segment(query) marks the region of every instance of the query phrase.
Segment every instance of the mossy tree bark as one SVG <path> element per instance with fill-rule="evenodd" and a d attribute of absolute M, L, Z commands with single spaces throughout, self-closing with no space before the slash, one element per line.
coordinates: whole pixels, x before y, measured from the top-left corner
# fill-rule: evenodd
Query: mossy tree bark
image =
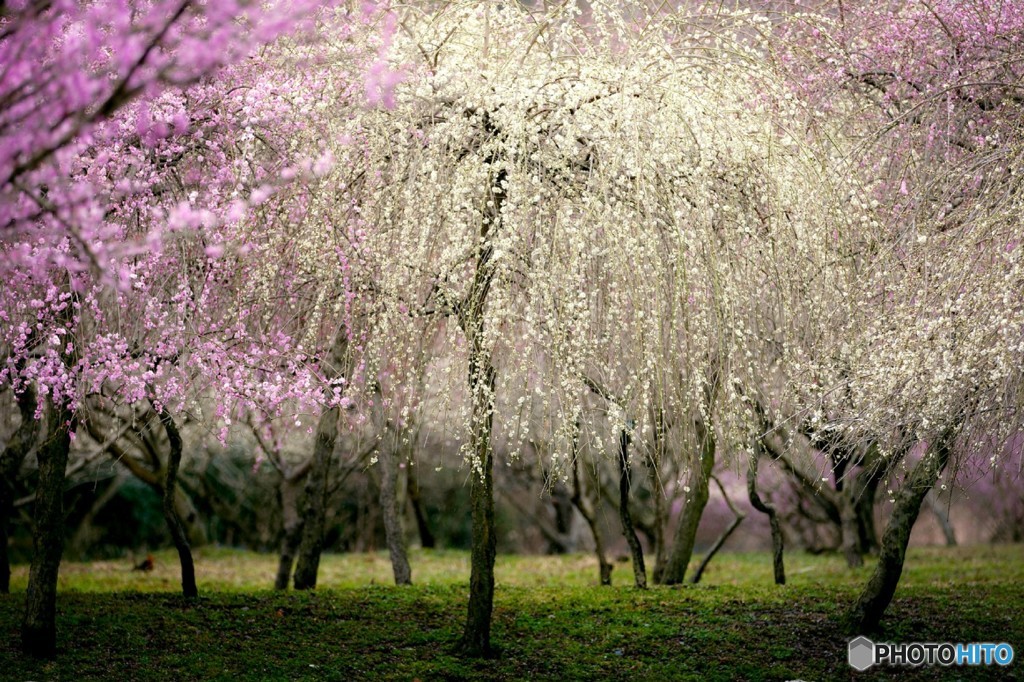
<path fill-rule="evenodd" d="M 720 535 L 704 557 L 692 575 L 690 581 L 693 585 L 699 583 L 705 569 L 716 554 L 722 547 L 727 540 L 747 516 L 737 509 L 732 502 L 720 480 L 716 477 L 712 476 L 729 508 L 734 515 L 734 520 Z"/>
<path fill-rule="evenodd" d="M 470 498 L 472 517 L 472 539 L 470 593 L 466 620 L 462 635 L 455 648 L 461 655 L 478 658 L 495 655 L 490 640 L 494 590 L 494 566 L 496 555 L 496 536 L 494 508 L 492 432 L 496 371 L 484 336 L 484 310 L 495 272 L 493 260 L 493 237 L 501 222 L 501 212 L 505 197 L 504 187 L 508 172 L 503 168 L 498 170 L 490 189 L 491 207 L 481 222 L 480 237 L 474 276 L 468 291 L 456 310 L 459 325 L 469 345 L 468 374 L 471 405 L 471 428 L 470 441 L 473 470 L 471 480 Z M 495 132 L 488 118 L 484 122 L 489 132 Z"/>
<path fill-rule="evenodd" d="M 893 510 L 882 538 L 878 563 L 867 585 L 853 606 L 848 616 L 850 626 L 858 633 L 869 632 L 876 629 L 894 595 L 901 575 L 910 534 L 919 514 L 922 504 L 948 463 L 950 456 L 949 434 L 938 442 L 915 464 L 897 495 Z"/>
<path fill-rule="evenodd" d="M 689 483 L 690 490 L 687 495 L 669 556 L 661 576 L 663 584 L 671 585 L 683 583 L 687 569 L 693 554 L 698 527 L 709 498 L 711 477 L 715 461 L 716 442 L 713 430 L 708 428 L 701 417 L 694 421 L 698 443 L 698 456 L 693 458 Z"/>
<path fill-rule="evenodd" d="M 491 446 L 492 413 L 490 395 L 494 389 L 495 371 L 484 353 L 471 362 L 470 374 L 480 376 L 474 380 L 473 431 L 471 442 L 474 459 L 470 493 L 472 520 L 472 540 L 470 593 L 466 621 L 462 636 L 456 647 L 461 654 L 471 657 L 487 657 L 493 654 L 490 637 L 494 590 L 494 565 L 496 557 L 496 539 L 494 515 L 493 454 Z"/>
<path fill-rule="evenodd" d="M 64 405 L 51 405 L 46 412 L 44 441 L 38 451 L 38 483 L 34 506 L 35 533 L 33 539 L 34 552 L 30 568 L 21 633 L 23 652 L 34 657 L 51 658 L 56 654 L 56 635 L 55 614 L 57 582 L 63 547 L 64 519 L 63 498 L 65 477 L 70 447 L 70 433 L 74 426 L 74 416 Z"/>

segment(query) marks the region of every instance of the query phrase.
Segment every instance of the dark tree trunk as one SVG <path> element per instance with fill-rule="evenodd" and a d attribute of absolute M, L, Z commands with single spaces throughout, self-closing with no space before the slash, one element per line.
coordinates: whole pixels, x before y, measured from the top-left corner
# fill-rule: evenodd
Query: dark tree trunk
<path fill-rule="evenodd" d="M 844 490 L 840 490 L 837 495 L 840 515 L 841 545 L 842 553 L 849 568 L 856 568 L 863 565 L 863 551 L 860 518 L 854 496 L 855 485 L 847 485 Z"/>
<path fill-rule="evenodd" d="M 396 491 L 398 476 L 398 455 L 392 451 L 381 452 L 379 459 L 382 469 L 380 500 L 388 548 L 396 585 L 412 585 L 411 570 L 407 556 L 405 535 L 400 516 Z"/>
<path fill-rule="evenodd" d="M 37 657 L 52 658 L 56 652 L 56 637 L 55 614 L 57 581 L 63 546 L 64 517 L 63 500 L 65 476 L 70 446 L 70 431 L 73 427 L 73 416 L 65 406 L 51 405 L 47 411 L 45 440 L 38 450 L 38 483 L 34 506 L 35 535 L 33 539 L 34 551 L 30 569 L 22 628 L 22 648 L 25 653 Z"/>
<path fill-rule="evenodd" d="M 784 547 L 782 534 L 777 512 L 774 506 L 763 501 L 757 490 L 757 476 L 759 452 L 755 451 L 751 456 L 747 476 L 747 486 L 749 500 L 754 509 L 768 516 L 770 525 L 773 550 L 773 564 L 775 585 L 785 585 L 785 576 L 783 556 Z"/>
<path fill-rule="evenodd" d="M 664 584 L 670 585 L 682 583 L 694 550 L 696 536 L 700 521 L 709 498 L 710 479 L 715 461 L 715 451 L 716 445 L 713 431 L 707 428 L 702 419 L 697 419 L 695 423 L 699 446 L 699 457 L 695 458 L 691 466 L 690 489 L 685 501 L 671 551 L 661 577 Z"/>
<path fill-rule="evenodd" d="M 840 520 L 841 549 L 849 567 L 855 568 L 863 565 L 863 556 L 877 549 L 878 545 L 874 522 L 874 504 L 877 488 L 880 482 L 903 456 L 891 457 L 884 461 L 877 459 L 877 454 L 866 461 L 860 471 L 843 486 L 837 485 L 836 501 Z"/>
<path fill-rule="evenodd" d="M 555 481 L 551 487 L 552 510 L 554 515 L 554 525 L 553 532 L 545 533 L 548 537 L 548 544 L 547 553 L 552 555 L 569 553 L 575 551 L 575 544 L 573 540 L 572 530 L 574 515 L 574 510 L 570 490 L 559 481 Z M 542 530 L 546 529 L 546 525 Z"/>
<path fill-rule="evenodd" d="M 287 528 L 283 531 L 277 572 L 275 578 L 274 589 L 283 591 L 288 589 L 296 554 L 302 537 L 302 524 L 300 523 L 291 528 Z"/>
<path fill-rule="evenodd" d="M 861 487 L 861 491 L 856 500 L 858 519 L 858 531 L 860 535 L 860 543 L 865 553 L 871 553 L 879 550 L 879 541 L 876 527 L 874 510 L 878 487 L 883 479 L 886 469 L 882 469 L 882 473 L 874 473 L 866 478 Z"/>
<path fill-rule="evenodd" d="M 89 402 L 90 418 L 83 424 L 93 439 L 110 454 L 112 460 L 128 469 L 133 475 L 148 486 L 162 498 L 164 494 L 166 469 L 162 459 L 162 442 L 158 436 L 160 429 L 150 425 L 150 415 L 147 411 L 139 414 L 134 411 L 126 420 L 127 424 L 118 430 L 115 423 L 122 420 L 113 407 L 97 396 Z M 179 487 L 174 498 L 176 516 L 184 528 L 190 544 L 200 545 L 206 543 L 206 532 L 199 520 L 199 516 L 194 503 L 185 490 Z M 105 424 L 101 417 L 105 417 L 111 421 Z M 156 413 L 153 423 L 161 417 Z M 139 459 L 133 453 L 139 453 Z"/>
<path fill-rule="evenodd" d="M 433 549 L 436 545 L 436 540 L 429 526 L 423 505 L 420 488 L 418 482 L 418 474 L 410 461 L 407 472 L 408 498 L 412 508 L 416 524 L 421 547 L 425 549 Z"/>
<path fill-rule="evenodd" d="M 298 471 L 282 471 L 282 479 L 279 491 L 282 514 L 282 531 L 279 562 L 274 586 L 276 590 L 287 590 L 290 581 L 296 553 L 302 537 L 303 525 L 302 517 L 299 512 L 304 484 L 309 470 L 308 466 Z"/>
<path fill-rule="evenodd" d="M 9 594 L 11 573 L 9 554 L 9 523 L 14 510 L 14 487 L 18 474 L 25 459 L 38 439 L 40 422 L 35 417 L 37 398 L 34 386 L 29 384 L 22 393 L 16 396 L 21 420 L 19 426 L 10 439 L 0 456 L 0 593 Z"/>
<path fill-rule="evenodd" d="M 166 431 L 170 446 L 163 489 L 163 514 L 174 544 L 178 553 L 181 570 L 182 595 L 187 598 L 193 598 L 198 596 L 195 574 L 194 563 L 188 538 L 176 512 L 175 499 L 177 492 L 177 476 L 181 461 L 183 444 L 178 428 L 170 414 L 163 407 L 159 412 L 159 418 Z"/>
<path fill-rule="evenodd" d="M 492 238 L 495 231 L 500 227 L 502 207 L 504 203 L 507 171 L 503 167 L 496 172 L 489 194 L 492 200 L 491 208 L 481 222 L 479 250 L 473 280 L 464 300 L 459 304 L 458 321 L 469 347 L 468 378 L 471 404 L 471 445 L 474 459 L 471 479 L 472 537 L 470 592 L 466 621 L 462 636 L 456 646 L 456 652 L 469 657 L 487 657 L 495 655 L 490 640 L 494 587 L 494 567 L 496 555 L 496 536 L 494 508 L 492 432 L 496 373 L 490 352 L 485 346 L 484 331 L 484 309 L 495 273 Z M 485 112 L 484 127 L 492 134 L 496 131 Z"/>
<path fill-rule="evenodd" d="M 456 649 L 462 655 L 479 658 L 493 655 L 490 639 L 494 589 L 494 567 L 496 556 L 496 541 L 494 511 L 493 470 L 493 454 L 491 444 L 493 420 L 492 399 L 495 382 L 495 372 L 488 354 L 479 346 L 481 335 L 473 334 L 474 347 L 470 361 L 469 374 L 473 397 L 473 406 L 471 443 L 474 457 L 471 479 L 472 539 L 470 594 L 465 627 Z"/>
<path fill-rule="evenodd" d="M 911 532 L 925 498 L 943 471 L 950 457 L 950 449 L 947 435 L 914 466 L 897 495 L 893 510 L 882 539 L 878 563 L 867 585 L 849 613 L 850 626 L 858 633 L 870 632 L 877 628 L 880 620 L 892 599 L 901 576 L 905 555 Z"/>
<path fill-rule="evenodd" d="M 332 407 L 323 411 L 318 423 L 311 466 L 306 479 L 302 518 L 301 538 L 298 549 L 298 557 L 294 575 L 294 586 L 296 590 L 315 589 L 317 582 L 317 575 L 323 547 L 328 477 L 331 459 L 337 438 L 338 422 L 340 411 L 338 407 Z"/>
<path fill-rule="evenodd" d="M 595 546 L 595 552 L 599 568 L 599 584 L 603 586 L 611 585 L 612 564 L 607 561 L 602 535 L 598 524 L 595 511 L 583 488 L 579 473 L 578 460 L 578 453 L 574 443 L 574 455 L 572 465 L 574 483 L 572 501 L 586 521 L 593 535 Z"/>
<path fill-rule="evenodd" d="M 629 508 L 630 494 L 630 469 L 628 455 L 628 447 L 630 443 L 629 433 L 624 429 L 620 432 L 619 453 L 619 467 L 620 471 L 619 492 L 619 509 L 622 526 L 631 554 L 635 585 L 639 589 L 647 589 L 647 579 L 642 548 L 634 527 Z"/>

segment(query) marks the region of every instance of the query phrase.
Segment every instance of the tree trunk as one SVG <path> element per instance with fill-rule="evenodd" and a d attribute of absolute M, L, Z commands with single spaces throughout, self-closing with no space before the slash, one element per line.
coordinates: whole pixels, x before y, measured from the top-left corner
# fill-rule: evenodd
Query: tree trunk
<path fill-rule="evenodd" d="M 877 628 L 881 618 L 893 597 L 901 575 L 911 531 L 920 511 L 923 501 L 938 479 L 949 460 L 950 450 L 947 435 L 914 466 L 896 497 L 896 502 L 882 539 L 878 563 L 866 587 L 852 608 L 848 616 L 852 627 L 858 633 L 868 632 Z"/>
<path fill-rule="evenodd" d="M 411 570 L 407 555 L 404 529 L 401 520 L 396 493 L 398 474 L 398 454 L 389 450 L 380 454 L 380 462 L 382 469 L 380 500 L 388 548 L 396 585 L 412 585 Z"/>
<path fill-rule="evenodd" d="M 416 524 L 421 547 L 425 549 L 433 549 L 436 545 L 436 540 L 429 526 L 423 505 L 420 488 L 418 482 L 418 474 L 410 461 L 407 472 L 408 498 L 412 508 Z"/>
<path fill-rule="evenodd" d="M 939 524 L 944 536 L 947 547 L 957 546 L 957 540 L 955 531 L 949 519 L 949 507 L 941 502 L 933 490 L 925 497 L 930 510 Z"/>
<path fill-rule="evenodd" d="M 599 584 L 603 586 L 611 585 L 612 564 L 607 561 L 601 532 L 596 517 L 595 511 L 583 488 L 578 469 L 578 453 L 574 444 L 574 452 L 572 466 L 574 483 L 572 501 L 586 521 L 592 533 L 595 545 L 595 552 L 599 568 Z"/>
<path fill-rule="evenodd" d="M 551 494 L 552 510 L 554 514 L 554 522 L 553 533 L 548 534 L 548 544 L 547 553 L 552 555 L 570 553 L 576 551 L 572 529 L 574 517 L 574 509 L 571 499 L 571 494 L 566 486 L 558 480 L 551 485 Z"/>
<path fill-rule="evenodd" d="M 734 520 L 717 539 L 700 563 L 694 572 L 691 579 L 691 584 L 698 584 L 707 566 L 724 544 L 745 518 L 745 514 L 739 511 L 733 504 L 727 494 L 725 489 L 720 480 L 716 477 L 712 477 L 718 486 L 730 510 L 734 515 Z"/>
<path fill-rule="evenodd" d="M 837 494 L 839 506 L 841 538 L 843 555 L 849 568 L 856 568 L 863 565 L 863 551 L 861 540 L 860 519 L 854 494 L 857 486 L 853 485 L 848 485 Z"/>
<path fill-rule="evenodd" d="M 628 455 L 628 447 L 630 443 L 629 433 L 624 429 L 620 432 L 619 463 L 620 472 L 619 491 L 619 506 L 620 518 L 625 536 L 631 553 L 635 584 L 636 589 L 647 589 L 647 579 L 642 548 L 634 527 L 629 508 L 630 492 L 630 469 Z"/>
<path fill-rule="evenodd" d="M 651 457 L 647 461 L 654 504 L 654 514 L 653 525 L 655 561 L 652 573 L 652 578 L 655 584 L 662 584 L 664 572 L 668 558 L 668 549 L 665 539 L 665 530 L 668 520 L 669 512 L 665 497 L 665 491 L 661 479 L 661 466 L 664 459 L 667 446 L 665 438 L 667 430 L 663 409 L 652 410 L 653 432 L 653 451 Z"/>
<path fill-rule="evenodd" d="M 299 512 L 304 484 L 310 468 L 306 467 L 299 472 L 290 471 L 282 473 L 282 479 L 279 491 L 282 513 L 282 531 L 279 562 L 274 586 L 275 590 L 287 590 L 291 577 L 292 569 L 297 551 L 303 534 L 303 521 Z"/>
<path fill-rule="evenodd" d="M 858 531 L 860 535 L 860 544 L 866 554 L 877 551 L 879 547 L 879 541 L 875 523 L 875 517 L 874 513 L 877 491 L 887 469 L 881 468 L 883 473 L 875 473 L 865 478 L 863 485 L 859 484 L 860 491 L 856 499 L 858 518 Z"/>
<path fill-rule="evenodd" d="M 66 407 L 52 404 L 46 414 L 46 439 L 38 450 L 38 484 L 34 507 L 35 534 L 33 539 L 34 551 L 30 569 L 22 628 L 22 648 L 25 653 L 37 657 L 52 658 L 56 653 L 56 637 L 55 614 L 57 581 L 63 546 L 64 517 L 63 500 L 65 476 L 70 446 L 70 434 L 74 418 Z"/>
<path fill-rule="evenodd" d="M 497 172 L 489 190 L 491 207 L 481 222 L 479 248 L 473 280 L 464 300 L 459 304 L 458 321 L 469 347 L 468 377 L 471 405 L 471 439 L 473 474 L 471 478 L 472 540 L 470 591 L 466 622 L 462 636 L 456 646 L 456 651 L 467 657 L 488 657 L 494 654 L 490 641 L 490 633 L 494 588 L 494 566 L 496 555 L 496 535 L 494 509 L 492 434 L 496 373 L 490 352 L 485 346 L 484 329 L 484 309 L 495 274 L 493 236 L 501 224 L 502 208 L 506 197 L 505 188 L 508 170 L 501 168 Z M 484 127 L 492 134 L 496 131 L 485 112 Z"/>
<path fill-rule="evenodd" d="M 770 525 L 773 550 L 773 564 L 775 585 L 785 585 L 785 576 L 783 556 L 784 547 L 782 534 L 777 512 L 774 506 L 763 501 L 757 491 L 757 474 L 760 445 L 757 444 L 755 452 L 751 454 L 747 476 L 748 497 L 754 509 L 768 516 Z"/>
<path fill-rule="evenodd" d="M 164 407 L 159 410 L 160 420 L 166 431 L 170 446 L 163 489 L 163 514 L 178 554 L 181 570 L 182 595 L 187 598 L 193 598 L 198 596 L 193 558 L 187 535 L 179 519 L 175 506 L 175 501 L 177 486 L 177 476 L 181 460 L 183 443 L 176 424 Z"/>
<path fill-rule="evenodd" d="M 35 417 L 37 397 L 33 384 L 29 384 L 16 398 L 21 420 L 18 428 L 11 437 L 0 456 L 0 593 L 9 594 L 11 572 L 9 554 L 9 523 L 14 510 L 14 487 L 18 474 L 25 459 L 38 439 L 40 422 Z"/>
<path fill-rule="evenodd" d="M 493 394 L 495 383 L 495 372 L 488 353 L 480 347 L 482 333 L 481 324 L 472 338 L 473 347 L 469 365 L 469 375 L 473 404 L 471 444 L 474 458 L 471 478 L 472 540 L 470 594 L 466 621 L 462 637 L 455 647 L 458 652 L 469 657 L 490 657 L 493 653 L 490 642 L 490 633 L 494 588 L 494 567 L 496 556 L 496 541 L 494 511 L 492 434 L 493 418 Z"/>
<path fill-rule="evenodd" d="M 673 546 L 661 577 L 664 585 L 682 584 L 694 550 L 696 535 L 702 515 L 709 498 L 710 479 L 715 461 L 715 450 L 716 446 L 714 433 L 706 427 L 702 419 L 697 419 L 695 423 L 699 444 L 699 457 L 691 464 L 690 491 L 686 498 L 675 536 Z"/>
<path fill-rule="evenodd" d="M 863 557 L 877 548 L 878 544 L 874 521 L 874 503 L 878 485 L 902 456 L 892 456 L 883 462 L 875 456 L 864 462 L 861 470 L 844 485 L 837 484 L 836 500 L 840 521 L 841 549 L 849 567 L 855 568 L 863 565 Z"/>
<path fill-rule="evenodd" d="M 323 411 L 318 423 L 311 466 L 306 478 L 305 492 L 302 517 L 301 538 L 298 549 L 298 557 L 294 575 L 294 587 L 298 590 L 312 589 L 316 588 L 318 569 L 323 547 L 328 477 L 331 459 L 337 438 L 338 422 L 340 411 L 338 407 L 332 407 Z"/>
<path fill-rule="evenodd" d="M 114 412 L 111 406 L 106 406 L 98 400 L 89 401 L 90 418 L 83 424 L 93 439 L 110 454 L 112 460 L 128 469 L 136 478 L 148 486 L 163 499 L 165 488 L 165 467 L 161 459 L 162 445 L 149 425 L 149 414 L 138 415 L 133 414 L 128 423 L 130 427 L 117 431 L 114 423 L 104 424 L 97 416 L 104 415 L 113 420 L 121 420 Z M 190 496 L 179 486 L 174 496 L 175 514 L 185 530 L 189 543 L 199 545 L 206 543 L 206 532 L 199 520 L 199 515 Z M 133 451 L 143 456 L 141 460 L 133 456 Z M 129 444 L 127 448 L 123 445 L 122 440 Z"/>

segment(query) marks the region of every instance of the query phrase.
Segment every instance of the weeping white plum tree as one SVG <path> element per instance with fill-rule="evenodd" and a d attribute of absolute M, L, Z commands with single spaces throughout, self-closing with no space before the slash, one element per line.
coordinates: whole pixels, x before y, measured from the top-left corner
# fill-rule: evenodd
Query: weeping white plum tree
<path fill-rule="evenodd" d="M 768 104 L 757 79 L 746 77 L 756 54 L 710 61 L 703 41 L 714 44 L 718 37 L 642 12 L 627 17 L 611 4 L 593 3 L 584 23 L 571 6 L 534 13 L 520 6 L 455 1 L 432 13 L 400 11 L 390 57 L 406 71 L 390 110 L 358 113 L 339 109 L 331 135 L 354 143 L 336 150 L 347 188 L 360 187 L 354 210 L 367 222 L 365 257 L 379 305 L 367 344 L 368 364 L 388 369 L 393 404 L 415 404 L 404 392 L 423 382 L 455 416 L 465 436 L 464 457 L 470 470 L 473 542 L 469 611 L 458 649 L 469 656 L 489 656 L 495 553 L 493 473 L 496 438 L 513 453 L 533 428 L 545 431 L 553 470 L 567 476 L 581 422 L 594 451 L 612 453 L 627 420 L 635 420 L 634 434 L 647 434 L 653 407 L 668 394 L 658 387 L 671 374 L 675 410 L 708 419 L 708 383 L 722 386 L 721 399 L 740 404 L 731 349 L 742 347 L 744 333 L 732 327 L 750 316 L 738 309 L 758 296 L 733 294 L 743 272 L 728 263 L 756 231 L 788 209 L 800 216 L 798 192 L 782 195 L 774 178 L 791 153 L 773 143 L 781 112 Z M 606 422 L 584 412 L 585 397 L 594 384 L 606 387 L 614 434 L 601 433 Z M 747 438 L 746 414 L 737 408 L 715 429 Z M 413 362 L 426 343 L 435 356 L 425 371 Z M 670 352 L 671 371 L 662 367 Z"/>

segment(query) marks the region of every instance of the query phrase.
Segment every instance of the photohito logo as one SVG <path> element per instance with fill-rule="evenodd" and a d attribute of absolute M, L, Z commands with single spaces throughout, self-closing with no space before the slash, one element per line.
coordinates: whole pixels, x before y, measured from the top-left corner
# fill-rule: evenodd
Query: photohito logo
<path fill-rule="evenodd" d="M 919 666 L 923 665 L 962 666 L 994 665 L 1005 666 L 1010 665 L 1015 657 L 1013 647 L 1007 643 L 876 643 L 862 635 L 849 642 L 848 653 L 848 662 L 856 671 L 863 671 L 876 664 Z"/>

